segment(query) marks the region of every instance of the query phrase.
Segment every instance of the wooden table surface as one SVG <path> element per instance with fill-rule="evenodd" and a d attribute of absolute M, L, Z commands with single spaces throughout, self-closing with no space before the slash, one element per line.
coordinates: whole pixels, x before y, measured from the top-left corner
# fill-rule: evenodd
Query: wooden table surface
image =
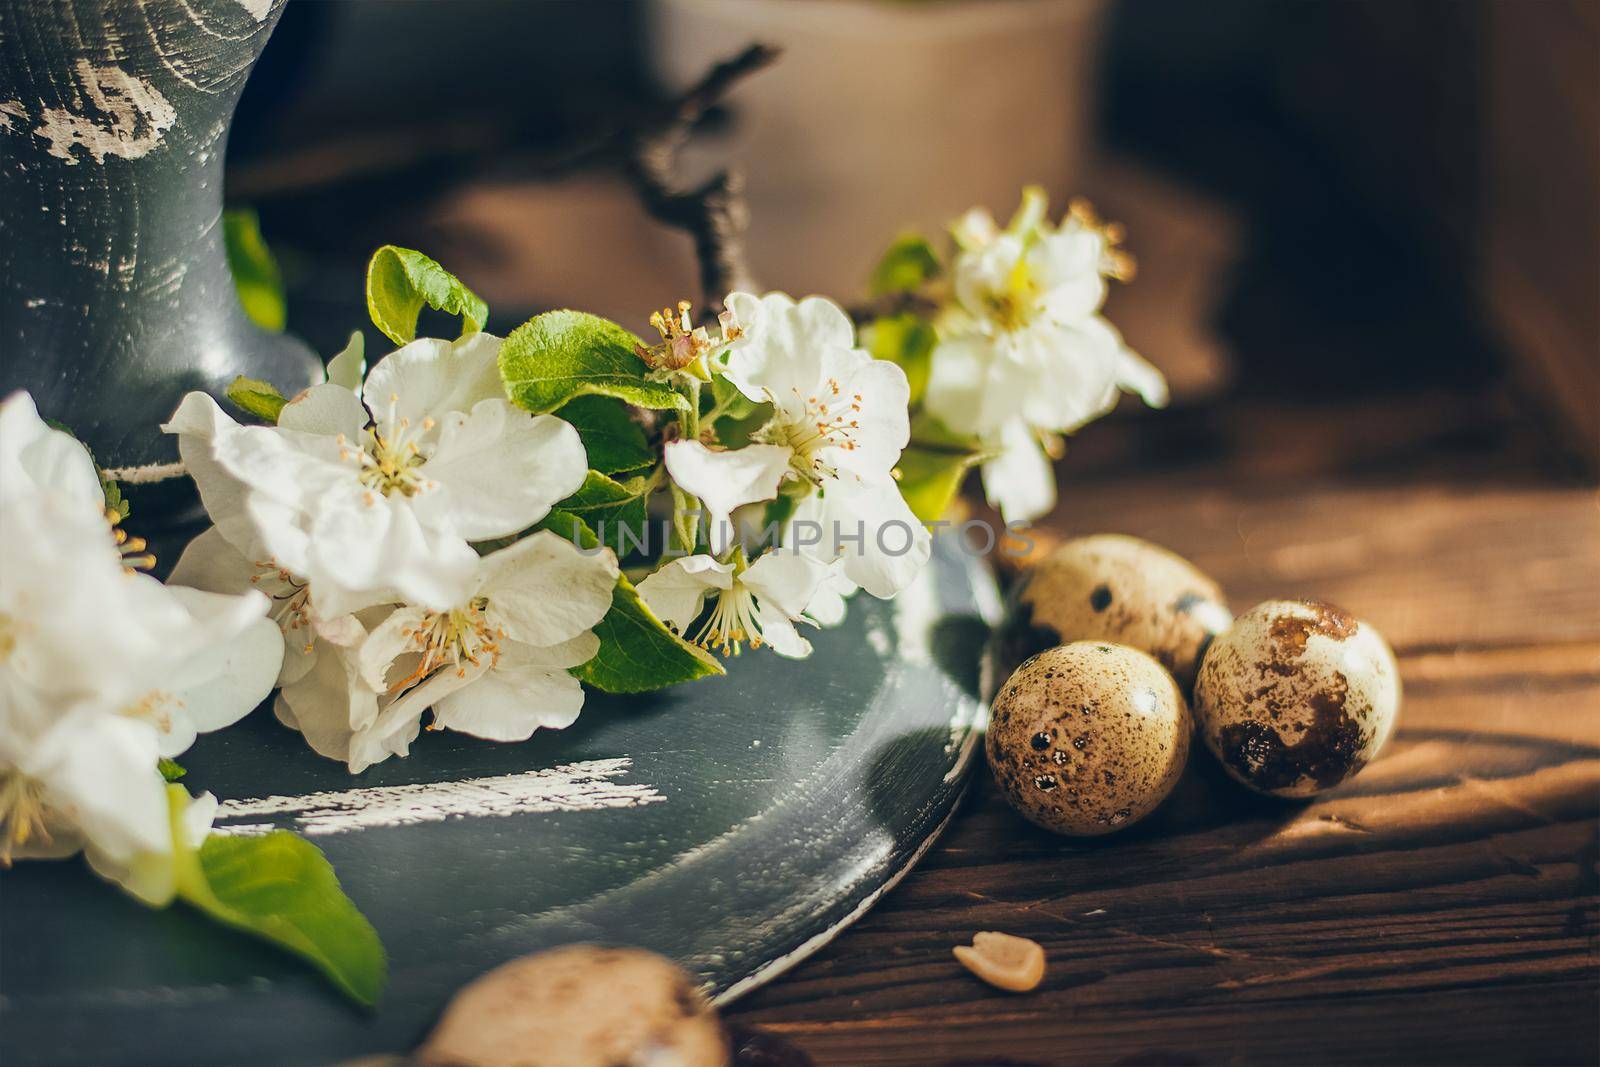
<path fill-rule="evenodd" d="M 1553 473 L 1536 428 L 1497 398 L 1415 396 L 1317 407 L 1240 403 L 1220 413 L 1176 413 L 1086 431 L 1064 469 L 1063 502 L 1045 529 L 1061 536 L 1109 530 L 1143 535 L 1185 554 L 1223 583 L 1237 611 L 1275 594 L 1324 597 L 1375 623 L 1395 645 L 1406 691 L 1399 731 L 1381 757 L 1355 780 L 1307 804 L 1275 803 L 1243 794 L 1198 754 L 1174 797 L 1148 822 L 1117 838 L 1087 843 L 1053 837 L 1012 815 L 981 766 L 954 822 L 917 868 L 862 921 L 789 974 L 734 1006 L 731 1019 L 782 1035 L 823 1065 L 1357 1063 L 1600 1063 L 1600 513 L 1594 488 Z M 1033 937 L 1047 951 L 1047 977 L 1033 994 L 1005 994 L 978 983 L 951 958 L 951 946 L 986 928 Z"/>

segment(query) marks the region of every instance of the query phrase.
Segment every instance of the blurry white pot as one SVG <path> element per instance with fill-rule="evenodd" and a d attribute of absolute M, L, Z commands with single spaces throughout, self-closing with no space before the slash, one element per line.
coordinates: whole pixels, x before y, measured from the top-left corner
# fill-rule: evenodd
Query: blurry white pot
<path fill-rule="evenodd" d="M 1061 206 L 1079 177 L 1091 121 L 1096 57 L 1106 0 L 655 0 L 651 46 L 664 82 L 676 89 L 693 82 L 714 62 L 757 40 L 784 48 L 783 59 L 736 90 L 731 102 L 740 117 L 731 145 L 710 146 L 718 163 L 731 159 L 746 172 L 752 217 L 749 251 L 757 276 L 764 286 L 848 297 L 860 292 L 879 253 L 899 231 L 916 227 L 931 235 L 969 206 L 986 205 L 1003 220 L 1014 207 L 1023 184 L 1042 183 Z"/>

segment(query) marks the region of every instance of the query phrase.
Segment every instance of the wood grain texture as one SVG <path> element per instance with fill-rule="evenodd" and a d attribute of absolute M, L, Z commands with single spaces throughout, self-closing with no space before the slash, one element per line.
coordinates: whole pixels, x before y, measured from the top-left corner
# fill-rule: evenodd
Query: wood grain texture
<path fill-rule="evenodd" d="M 1406 691 L 1399 731 L 1381 758 L 1351 782 L 1308 804 L 1274 802 L 1244 794 L 1200 753 L 1169 803 L 1128 835 L 1086 844 L 1037 831 L 1008 810 L 981 768 L 965 807 L 919 868 L 866 919 L 787 979 L 740 1002 L 735 1018 L 785 1035 L 825 1065 L 1328 1063 L 1595 1063 L 1600 1053 L 1600 515 L 1593 490 L 1548 482 L 1537 465 L 1512 461 L 1520 431 L 1503 436 L 1457 408 L 1418 411 L 1410 429 L 1362 407 L 1266 420 L 1253 447 L 1231 455 L 1240 413 L 1209 415 L 1211 463 L 1196 463 L 1178 448 L 1135 478 L 1067 471 L 1063 506 L 1038 539 L 1112 529 L 1150 537 L 1186 554 L 1224 584 L 1237 610 L 1274 594 L 1323 596 L 1378 624 L 1396 644 Z M 952 959 L 950 947 L 987 928 L 1033 937 L 1047 949 L 1048 971 L 1039 991 L 1019 998 L 979 985 Z M 1443 433 L 1443 447 L 1419 447 L 1418 439 L 1456 419 L 1474 423 L 1493 464 L 1467 464 L 1472 439 Z M 1478 479 L 1457 476 L 1464 466 L 1497 473 Z"/>

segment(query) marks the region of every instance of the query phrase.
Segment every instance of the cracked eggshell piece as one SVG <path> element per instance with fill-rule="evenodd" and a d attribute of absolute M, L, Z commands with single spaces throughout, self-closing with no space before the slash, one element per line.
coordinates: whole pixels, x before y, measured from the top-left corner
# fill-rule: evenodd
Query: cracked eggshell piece
<path fill-rule="evenodd" d="M 437 1026 L 413 1057 L 423 1067 L 616 1067 L 620 1065 L 671 1064 L 675 1067 L 725 1067 L 729 1059 L 728 1040 L 719 1018 L 688 974 L 668 959 L 641 949 L 572 945 L 535 954 L 506 963 L 468 984 L 454 996 Z"/>
<path fill-rule="evenodd" d="M 1158 545 L 1124 534 L 1101 534 L 1065 541 L 1021 578 L 1011 596 L 1007 616 L 990 648 L 989 677 L 997 683 L 1027 657 L 1050 647 L 1074 641 L 1107 641 L 1134 647 L 1154 657 L 1175 677 L 1184 693 L 1190 692 L 1204 651 L 1215 635 L 1227 629 L 1232 618 L 1220 586 L 1188 561 Z"/>
<path fill-rule="evenodd" d="M 1192 729 L 1189 710 L 1172 676 L 1156 660 L 1136 649 L 1104 642 L 1077 642 L 1043 652 L 1024 663 L 1004 685 L 992 704 L 985 751 L 997 786 L 1008 802 L 1030 821 L 1055 832 L 1075 836 L 1097 836 L 1129 827 L 1153 811 L 1175 787 L 1187 760 Z"/>
<path fill-rule="evenodd" d="M 1231 629 L 1212 643 L 1201 668 L 1195 691 L 1195 713 L 1205 745 L 1233 778 L 1257 792 L 1284 797 L 1309 797 L 1349 779 L 1374 758 L 1395 729 L 1402 697 L 1397 663 L 1386 641 L 1372 626 L 1331 605 L 1313 600 L 1274 600 L 1261 603 L 1239 617 Z"/>
<path fill-rule="evenodd" d="M 1041 983 L 1045 970 L 1045 955 L 1041 946 L 1030 939 L 993 931 L 975 933 L 972 946 L 958 945 L 952 949 L 958 961 L 977 977 L 994 987 L 1011 992 L 1029 992 Z"/>

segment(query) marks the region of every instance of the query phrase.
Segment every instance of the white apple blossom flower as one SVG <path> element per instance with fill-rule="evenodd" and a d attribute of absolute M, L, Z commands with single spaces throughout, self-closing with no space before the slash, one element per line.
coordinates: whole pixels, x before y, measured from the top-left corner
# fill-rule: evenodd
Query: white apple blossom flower
<path fill-rule="evenodd" d="M 530 526 L 583 483 L 588 461 L 574 428 L 554 416 L 528 414 L 505 400 L 496 362 L 500 339 L 481 333 L 457 341 L 416 340 L 382 359 L 368 375 L 361 395 L 333 381 L 309 388 L 284 407 L 276 427 L 240 426 L 203 393 L 189 393 L 165 429 L 179 435 L 180 452 L 224 538 L 252 563 L 282 571 L 308 586 L 323 618 L 333 618 L 399 599 L 442 611 L 457 603 L 476 572 L 477 557 L 468 543 L 512 535 Z"/>
<path fill-rule="evenodd" d="M 260 594 L 232 597 L 167 586 L 126 566 L 121 543 L 108 522 L 98 477 L 83 445 L 43 424 L 25 393 L 0 404 L 0 468 L 6 484 L 0 495 L 0 858 L 67 855 L 82 849 L 98 871 L 145 899 L 158 903 L 171 896 L 172 829 L 157 757 L 179 755 L 198 733 L 230 725 L 267 695 L 279 670 L 282 647 Z"/>
<path fill-rule="evenodd" d="M 318 657 L 311 672 L 282 691 L 278 717 L 301 730 L 317 752 L 346 761 L 353 773 L 393 755 L 405 755 L 420 729 L 423 711 L 433 708 L 433 725 L 500 741 L 525 741 L 538 728 L 561 729 L 574 722 L 583 704 L 583 688 L 569 670 L 592 659 L 600 644 L 592 629 L 608 612 L 619 571 L 612 552 L 585 553 L 554 533 L 545 530 L 483 557 L 463 598 L 445 611 L 412 604 L 362 614 L 363 626 L 371 628 L 355 643 Z"/>
<path fill-rule="evenodd" d="M 782 293 L 729 295 L 734 340 L 728 345 L 722 372 L 748 399 L 773 405 L 773 417 L 748 446 L 730 450 L 712 449 L 698 441 L 674 441 L 666 449 L 666 465 L 676 484 L 702 501 L 710 518 L 712 553 L 721 557 L 728 543 L 731 513 L 742 505 L 775 498 L 783 480 L 798 480 L 811 489 L 799 509 L 816 536 L 796 543 L 804 552 L 825 563 L 841 558 L 845 576 L 877 597 L 891 597 L 911 581 L 930 555 L 931 537 L 902 499 L 891 474 L 909 437 L 909 386 L 903 369 L 857 348 L 853 324 L 838 305 L 817 296 L 796 302 Z"/>
<path fill-rule="evenodd" d="M 1008 521 L 1036 518 L 1054 506 L 1055 488 L 1048 453 L 1056 448 L 1059 434 L 1069 433 L 1110 410 L 1121 391 L 1135 392 L 1153 407 L 1167 403 L 1166 385 L 1161 373 L 1129 349 L 1115 329 L 1098 313 L 1106 295 L 1105 277 L 1128 277 L 1132 262 L 1116 247 L 1121 231 L 1096 219 L 1083 204 L 1075 204 L 1058 228 L 1045 222 L 1043 194 L 1030 189 L 1018 214 L 1003 232 L 985 212 L 972 211 L 953 229 L 962 248 L 952 268 L 955 304 L 940 322 L 941 340 L 934 350 L 925 401 L 928 411 L 953 431 L 978 437 L 996 457 L 981 466 L 986 493 Z"/>
<path fill-rule="evenodd" d="M 765 644 L 784 657 L 803 658 L 811 654 L 811 645 L 796 631 L 795 622 L 817 623 L 806 614 L 829 570 L 824 564 L 792 550 L 774 548 L 747 565 L 739 551 L 726 563 L 704 553 L 673 559 L 639 583 L 638 594 L 658 617 L 701 647 L 738 655 L 745 643 L 756 649 Z M 709 597 L 715 600 L 713 611 L 697 631 L 691 632 Z"/>

